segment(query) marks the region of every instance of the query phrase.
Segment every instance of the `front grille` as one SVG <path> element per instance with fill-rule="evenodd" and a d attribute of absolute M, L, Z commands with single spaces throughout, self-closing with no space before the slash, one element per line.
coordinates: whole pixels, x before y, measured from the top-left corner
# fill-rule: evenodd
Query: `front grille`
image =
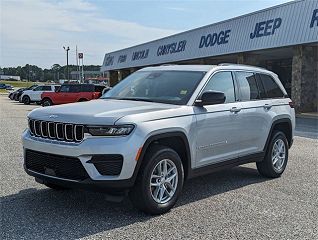
<path fill-rule="evenodd" d="M 26 168 L 35 172 L 62 178 L 74 180 L 83 180 L 89 178 L 89 177 L 83 166 L 78 158 L 64 156 L 39 152 L 27 149 L 25 156 L 25 164 Z"/>
<path fill-rule="evenodd" d="M 106 154 L 104 155 L 95 155 L 86 163 L 93 163 L 98 172 L 102 175 L 119 175 L 122 169 L 123 161 L 123 156 L 118 154 Z"/>
<path fill-rule="evenodd" d="M 54 122 L 29 119 L 29 123 L 28 121 L 30 131 L 32 135 L 37 137 L 53 139 L 62 141 L 75 142 L 79 142 L 83 140 L 84 136 L 84 126 L 82 125 L 67 123 Z"/>

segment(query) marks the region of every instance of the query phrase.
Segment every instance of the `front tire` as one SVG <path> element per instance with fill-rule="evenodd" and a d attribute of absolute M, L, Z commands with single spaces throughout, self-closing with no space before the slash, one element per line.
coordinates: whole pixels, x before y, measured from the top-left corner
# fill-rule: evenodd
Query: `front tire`
<path fill-rule="evenodd" d="M 177 153 L 173 149 L 163 146 L 158 145 L 156 146 L 152 146 L 147 152 L 140 170 L 134 187 L 129 193 L 130 198 L 135 207 L 144 212 L 150 214 L 161 214 L 169 211 L 175 204 L 183 188 L 184 176 L 184 171 L 181 159 Z"/>
<path fill-rule="evenodd" d="M 28 96 L 23 96 L 22 101 L 25 105 L 29 105 L 31 102 L 30 97 Z"/>
<path fill-rule="evenodd" d="M 274 131 L 273 133 L 269 144 L 267 150 L 264 160 L 262 162 L 258 162 L 256 163 L 258 171 L 261 175 L 266 177 L 273 178 L 277 178 L 281 176 L 285 169 L 287 165 L 288 159 L 288 142 L 286 137 L 284 133 L 280 131 Z"/>
<path fill-rule="evenodd" d="M 51 100 L 47 98 L 46 98 L 42 100 L 42 106 L 44 107 L 48 106 L 52 106 L 53 104 Z"/>

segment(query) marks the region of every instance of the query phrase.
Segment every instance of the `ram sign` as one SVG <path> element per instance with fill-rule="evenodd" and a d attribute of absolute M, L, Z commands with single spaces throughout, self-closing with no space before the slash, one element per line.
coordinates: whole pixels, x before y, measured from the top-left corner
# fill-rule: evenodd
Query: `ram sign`
<path fill-rule="evenodd" d="M 255 50 L 272 48 L 302 44 L 307 43 L 318 42 L 318 0 L 304 0 L 302 1 L 294 1 L 267 9 L 232 19 L 192 30 L 147 43 L 110 53 L 106 53 L 101 71 L 135 67 L 200 58 Z"/>

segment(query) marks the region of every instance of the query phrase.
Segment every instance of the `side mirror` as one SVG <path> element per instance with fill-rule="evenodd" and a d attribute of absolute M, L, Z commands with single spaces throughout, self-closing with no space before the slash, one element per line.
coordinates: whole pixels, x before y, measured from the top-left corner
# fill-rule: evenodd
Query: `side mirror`
<path fill-rule="evenodd" d="M 196 100 L 195 103 L 198 106 L 211 105 L 216 104 L 220 104 L 224 103 L 226 98 L 223 92 L 213 91 L 206 91 L 201 95 L 200 99 Z"/>

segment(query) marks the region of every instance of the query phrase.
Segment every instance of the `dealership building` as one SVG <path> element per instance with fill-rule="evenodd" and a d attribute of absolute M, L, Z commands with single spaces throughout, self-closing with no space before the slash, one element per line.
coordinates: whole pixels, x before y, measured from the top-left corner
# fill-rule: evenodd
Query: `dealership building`
<path fill-rule="evenodd" d="M 284 86 L 294 102 L 297 112 L 317 112 L 318 94 L 318 0 L 297 0 L 238 17 L 184 32 L 146 43 L 106 54 L 100 70 L 109 76 L 110 84 L 114 85 L 119 81 L 140 68 L 165 64 L 207 64 L 234 63 L 251 65 L 263 67 L 278 74 Z"/>

